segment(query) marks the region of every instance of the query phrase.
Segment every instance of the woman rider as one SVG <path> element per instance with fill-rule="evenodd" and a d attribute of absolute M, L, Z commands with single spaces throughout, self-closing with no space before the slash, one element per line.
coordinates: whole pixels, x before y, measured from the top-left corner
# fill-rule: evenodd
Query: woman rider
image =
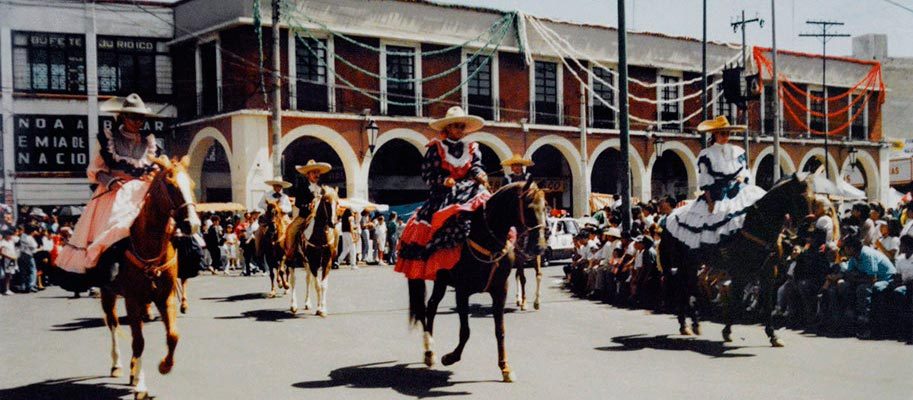
<path fill-rule="evenodd" d="M 745 132 L 746 127 L 730 125 L 725 116 L 720 116 L 712 120 L 702 122 L 697 128 L 699 132 L 711 132 L 714 144 L 700 152 L 698 157 L 699 185 L 703 193 L 696 201 L 675 210 L 666 219 L 666 229 L 681 242 L 693 249 L 715 247 L 724 238 L 738 231 L 742 226 L 748 208 L 766 194 L 764 190 L 749 183 L 750 174 L 744 149 L 728 142 L 733 132 Z"/>
<path fill-rule="evenodd" d="M 60 285 L 68 290 L 84 290 L 89 286 L 103 286 L 111 283 L 116 275 L 123 248 L 119 242 L 128 237 L 131 225 L 139 213 L 151 182 L 150 173 L 158 169 L 150 158 L 162 154 L 156 143 L 154 134 L 142 131 L 147 117 L 154 115 L 137 94 L 131 94 L 125 98 L 114 98 L 102 104 L 99 110 L 116 114 L 114 129 L 105 129 L 98 134 L 99 152 L 86 170 L 90 184 L 97 186 L 68 243 L 60 249 L 55 265 L 63 270 L 59 275 Z"/>
<path fill-rule="evenodd" d="M 408 279 L 434 280 L 438 270 L 452 268 L 459 259 L 462 244 L 468 236 L 470 224 L 468 217 L 470 211 L 482 206 L 489 197 L 487 176 L 482 167 L 481 153 L 476 143 L 463 140 L 466 134 L 479 130 L 485 125 L 481 118 L 465 114 L 460 106 L 449 108 L 445 117 L 431 122 L 429 127 L 444 134 L 442 140 L 433 140 L 429 143 L 422 165 L 421 177 L 430 188 L 430 195 L 407 224 L 400 240 L 395 271 L 404 273 Z"/>

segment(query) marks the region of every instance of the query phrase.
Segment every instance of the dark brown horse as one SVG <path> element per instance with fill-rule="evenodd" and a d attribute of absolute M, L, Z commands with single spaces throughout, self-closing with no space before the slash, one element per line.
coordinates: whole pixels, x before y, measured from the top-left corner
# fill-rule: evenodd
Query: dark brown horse
<path fill-rule="evenodd" d="M 265 263 L 269 271 L 271 289 L 267 296 L 271 298 L 276 296 L 277 288 L 289 289 L 285 259 L 284 243 L 289 222 L 280 208 L 278 202 L 268 202 L 259 228 L 255 233 L 256 255 L 261 263 Z"/>
<path fill-rule="evenodd" d="M 517 283 L 516 303 L 521 311 L 527 310 L 527 296 L 526 285 L 527 279 L 525 273 L 525 269 L 529 267 L 533 268 L 535 272 L 536 286 L 533 306 L 535 310 L 539 310 L 541 305 L 541 300 L 542 264 L 542 256 L 527 257 L 522 253 L 516 255 L 516 271 L 515 275 Z"/>
<path fill-rule="evenodd" d="M 289 279 L 291 286 L 290 312 L 296 314 L 298 307 L 295 289 L 295 267 L 305 267 L 307 271 L 305 303 L 305 310 L 310 309 L 310 289 L 313 282 L 317 300 L 316 315 L 323 317 L 327 315 L 327 302 L 328 278 L 334 261 L 336 257 L 339 233 L 335 226 L 337 219 L 337 210 L 339 199 L 336 191 L 332 187 L 322 186 L 323 194 L 312 211 L 302 232 L 300 240 L 297 244 L 295 260 L 291 264 L 289 270 Z"/>
<path fill-rule="evenodd" d="M 193 231 L 200 229 L 200 221 L 195 211 L 192 183 L 187 172 L 188 159 L 170 161 L 164 157 L 154 160 L 161 170 L 152 177 L 149 190 L 138 216 L 132 225 L 118 273 L 112 285 L 101 290 L 101 303 L 112 339 L 112 360 L 111 377 L 119 377 L 122 373 L 118 343 L 118 320 L 115 306 L 117 295 L 125 297 L 127 314 L 132 334 L 132 356 L 130 368 L 130 383 L 135 386 L 135 398 L 140 399 L 148 398 L 148 389 L 145 382 L 142 358 L 144 348 L 143 317 L 151 303 L 155 304 L 164 322 L 168 352 L 159 365 L 160 374 L 168 374 L 174 365 L 174 354 L 179 338 L 176 327 L 175 297 L 178 285 L 178 272 L 177 255 L 171 241 L 174 230 L 174 220 L 186 220 Z"/>
<path fill-rule="evenodd" d="M 730 295 L 723 295 L 724 341 L 731 342 L 731 325 L 742 310 L 740 295 L 747 284 L 757 279 L 761 281 L 762 313 L 766 318 L 765 330 L 773 347 L 780 347 L 784 344 L 776 335 L 772 315 L 773 297 L 775 293 L 774 281 L 778 259 L 777 243 L 786 220 L 800 219 L 812 212 L 814 197 L 811 188 L 811 177 L 795 175 L 778 183 L 763 197 L 748 209 L 742 229 L 723 241 L 713 250 L 694 251 L 665 231 L 662 236 L 659 247 L 659 255 L 663 269 L 676 269 L 672 282 L 674 294 L 672 302 L 676 307 L 681 333 L 688 335 L 692 330 L 686 324 L 686 314 L 691 316 L 693 332 L 700 333 L 697 307 L 691 304 L 691 297 L 699 298 L 698 271 L 702 264 L 714 271 L 725 272 L 731 282 L 725 291 Z"/>
<path fill-rule="evenodd" d="M 518 182 L 503 187 L 490 198 L 485 206 L 472 212 L 470 218 L 471 229 L 468 237 L 462 247 L 460 259 L 452 269 L 439 271 L 434 282 L 432 294 L 425 305 L 426 286 L 424 280 L 409 280 L 410 316 L 411 323 L 421 323 L 424 331 L 425 364 L 431 367 L 435 361 L 433 347 L 433 328 L 438 306 L 449 285 L 455 288 L 457 310 L 460 320 L 459 343 L 454 351 L 444 356 L 441 360 L 444 365 L 450 365 L 459 361 L 465 345 L 469 338 L 469 298 L 471 294 L 486 292 L 491 296 L 496 338 L 498 343 L 498 364 L 505 382 L 514 381 L 514 375 L 508 364 L 505 343 L 504 310 L 507 294 L 507 288 L 515 253 L 509 238 L 511 227 L 516 228 L 519 233 L 517 243 L 526 243 L 526 248 L 520 249 L 531 258 L 545 251 L 545 194 L 531 182 Z"/>

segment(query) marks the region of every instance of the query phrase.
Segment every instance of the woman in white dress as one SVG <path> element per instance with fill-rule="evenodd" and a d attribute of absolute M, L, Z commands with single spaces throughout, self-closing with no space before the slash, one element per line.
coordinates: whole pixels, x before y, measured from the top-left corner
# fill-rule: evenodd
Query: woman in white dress
<path fill-rule="evenodd" d="M 240 240 L 235 232 L 233 225 L 228 225 L 227 232 L 224 236 L 224 245 L 226 250 L 228 261 L 228 265 L 226 269 L 226 272 L 231 269 L 238 269 L 238 257 Z"/>
<path fill-rule="evenodd" d="M 385 256 L 387 244 L 387 229 L 384 215 L 379 215 L 375 224 L 375 244 L 377 251 L 377 259 L 380 265 L 387 265 Z"/>
<path fill-rule="evenodd" d="M 729 142 L 730 135 L 734 132 L 744 132 L 747 127 L 731 125 L 723 115 L 711 120 L 702 122 L 698 127 L 698 132 L 708 132 L 712 134 L 713 144 L 699 153 L 698 160 L 698 183 L 703 194 L 694 201 L 673 211 L 666 221 L 666 229 L 676 238 L 690 248 L 695 249 L 717 246 L 720 241 L 738 231 L 743 225 L 748 208 L 765 195 L 766 191 L 749 183 L 750 174 L 744 149 Z"/>

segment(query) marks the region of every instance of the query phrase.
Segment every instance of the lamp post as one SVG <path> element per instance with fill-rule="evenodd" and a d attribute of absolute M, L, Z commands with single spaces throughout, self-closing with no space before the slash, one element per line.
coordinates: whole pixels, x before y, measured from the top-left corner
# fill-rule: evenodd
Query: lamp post
<path fill-rule="evenodd" d="M 654 151 L 656 155 L 657 160 L 661 157 L 663 152 L 663 148 L 665 141 L 662 137 L 655 137 L 657 138 L 653 141 Z"/>
<path fill-rule="evenodd" d="M 375 121 L 368 115 L 365 125 L 365 131 L 368 138 L 368 144 L 369 156 L 373 156 L 374 151 L 376 146 L 376 142 L 377 136 L 379 132 L 379 128 Z"/>

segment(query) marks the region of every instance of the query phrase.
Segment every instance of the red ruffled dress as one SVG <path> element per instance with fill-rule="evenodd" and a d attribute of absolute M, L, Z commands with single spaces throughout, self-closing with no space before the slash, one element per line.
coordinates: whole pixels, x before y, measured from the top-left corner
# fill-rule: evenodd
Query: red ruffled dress
<path fill-rule="evenodd" d="M 481 163 L 481 153 L 476 143 L 446 139 L 442 141 L 434 140 L 429 143 L 422 165 L 422 177 L 430 189 L 429 199 L 417 210 L 405 227 L 397 249 L 398 255 L 395 271 L 403 273 L 409 279 L 434 280 L 438 271 L 451 269 L 459 259 L 463 244 L 468 236 L 470 225 L 469 214 L 483 205 L 492 195 L 474 179 L 485 173 Z M 448 176 L 457 182 L 451 189 L 443 185 Z"/>

